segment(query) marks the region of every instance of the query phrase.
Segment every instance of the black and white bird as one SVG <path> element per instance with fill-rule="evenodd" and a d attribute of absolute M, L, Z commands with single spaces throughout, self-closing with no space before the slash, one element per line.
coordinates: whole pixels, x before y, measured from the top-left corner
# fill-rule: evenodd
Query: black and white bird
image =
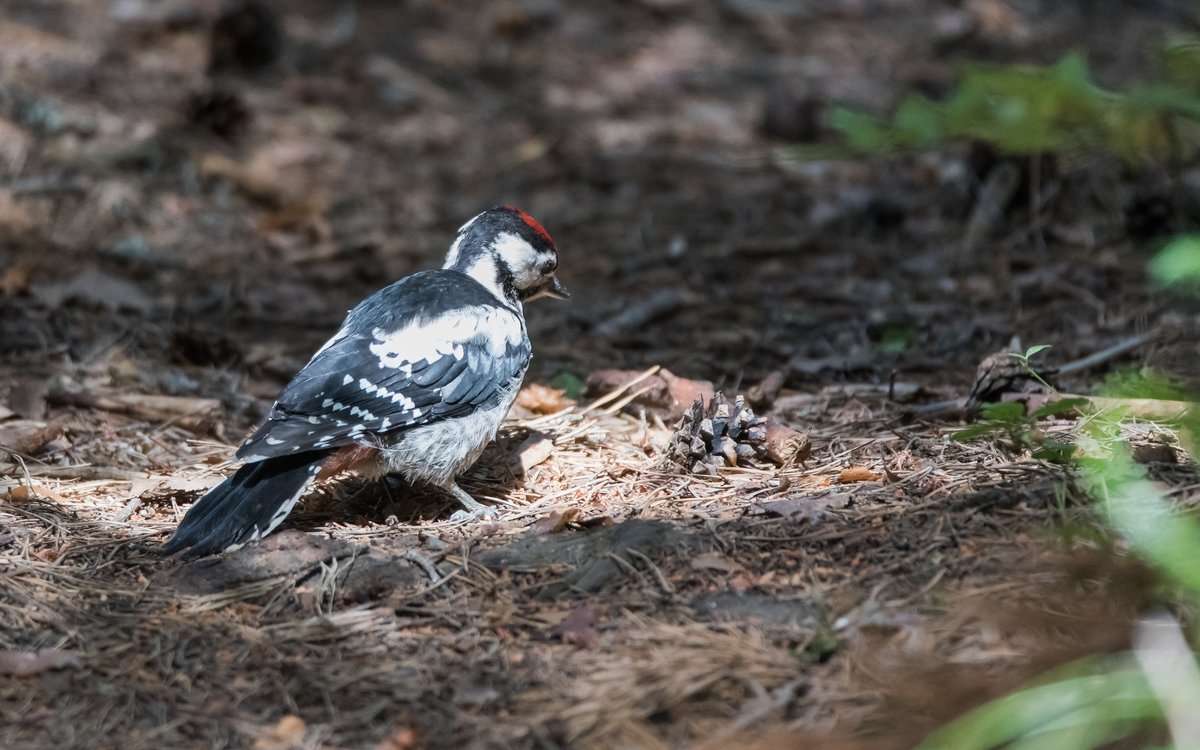
<path fill-rule="evenodd" d="M 213 553 L 263 538 L 282 522 L 311 483 L 350 469 L 371 476 L 393 473 L 447 490 L 471 516 L 488 511 L 456 484 L 456 477 L 478 459 L 515 400 L 532 354 L 523 314 L 522 303 L 541 296 L 566 298 L 570 295 L 556 277 L 557 249 L 548 232 L 527 213 L 508 206 L 485 210 L 460 228 L 441 269 L 420 272 L 404 278 L 370 296 L 350 311 L 340 329 L 322 346 L 279 395 L 264 424 L 240 446 L 236 455 L 245 465 L 198 501 L 187 513 L 164 550 L 167 554 L 188 548 L 193 556 Z"/>

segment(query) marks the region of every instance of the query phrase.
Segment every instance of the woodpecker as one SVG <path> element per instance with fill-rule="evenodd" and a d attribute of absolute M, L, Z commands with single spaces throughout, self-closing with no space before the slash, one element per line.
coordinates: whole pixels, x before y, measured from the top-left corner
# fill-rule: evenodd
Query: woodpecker
<path fill-rule="evenodd" d="M 538 297 L 569 298 L 569 294 L 556 276 L 558 253 L 553 239 L 539 222 L 519 209 L 504 205 L 484 211 L 460 227 L 441 268 L 412 274 L 375 293 L 351 310 L 338 330 L 282 390 L 264 422 L 236 451 L 244 465 L 192 506 L 163 550 L 167 555 L 187 548 L 191 557 L 210 554 L 262 539 L 283 521 L 311 483 L 350 470 L 372 477 L 390 473 L 443 489 L 455 498 L 469 517 L 490 512 L 457 485 L 455 478 L 478 459 L 514 402 L 532 355 L 522 304 Z"/>

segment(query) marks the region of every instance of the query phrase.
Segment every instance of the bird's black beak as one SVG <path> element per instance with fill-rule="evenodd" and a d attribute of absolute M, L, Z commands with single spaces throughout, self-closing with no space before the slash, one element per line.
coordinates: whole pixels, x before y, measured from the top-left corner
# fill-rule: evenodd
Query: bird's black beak
<path fill-rule="evenodd" d="M 557 277 L 553 277 L 549 282 L 542 287 L 544 294 L 552 298 L 565 300 L 570 298 L 571 294 Z"/>

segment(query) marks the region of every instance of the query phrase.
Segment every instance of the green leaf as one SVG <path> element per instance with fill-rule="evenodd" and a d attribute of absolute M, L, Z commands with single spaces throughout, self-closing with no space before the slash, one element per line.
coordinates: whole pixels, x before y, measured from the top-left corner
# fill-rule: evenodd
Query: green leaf
<path fill-rule="evenodd" d="M 1093 493 L 1107 512 L 1111 523 L 1131 544 L 1140 555 L 1149 560 L 1165 573 L 1193 592 L 1200 592 L 1200 527 L 1195 518 L 1176 514 L 1153 482 L 1145 478 L 1143 468 L 1135 465 L 1124 450 L 1114 450 L 1113 456 L 1103 464 L 1099 470 L 1084 478 L 1092 484 Z"/>
<path fill-rule="evenodd" d="M 967 427 L 952 434 L 950 439 L 956 442 L 965 442 L 996 432 L 1004 430 L 1006 426 L 992 422 L 983 422 Z"/>
<path fill-rule="evenodd" d="M 1143 674 L 1136 668 L 1116 666 L 1103 659 L 1090 659 L 1064 670 L 1066 674 L 1079 673 L 1086 667 L 1099 673 L 1060 679 L 1004 696 L 970 712 L 930 736 L 919 746 L 919 750 L 987 750 L 1019 741 L 1022 747 L 1093 747 L 1126 735 L 1141 721 L 1158 719 L 1163 713 Z M 1036 738 L 1073 733 L 1089 727 L 1096 733 L 1087 733 L 1101 742 L 1077 745 L 1049 744 Z"/>
<path fill-rule="evenodd" d="M 830 124 L 833 129 L 841 133 L 853 149 L 866 152 L 880 152 L 890 150 L 894 147 L 894 139 L 883 121 L 873 116 L 842 107 L 835 107 L 830 114 Z"/>
<path fill-rule="evenodd" d="M 549 385 L 554 388 L 564 391 L 564 395 L 568 398 L 575 400 L 581 398 L 586 390 L 586 384 L 580 377 L 570 372 L 562 372 L 549 379 Z"/>
<path fill-rule="evenodd" d="M 936 105 L 923 97 L 911 96 L 905 99 L 895 114 L 894 127 L 897 139 L 905 146 L 924 148 L 932 148 L 942 139 L 942 130 Z"/>
<path fill-rule="evenodd" d="M 984 419 L 1009 424 L 1015 424 L 1023 421 L 1025 416 L 1025 408 L 1023 404 L 1016 402 L 1008 402 L 1004 403 L 990 403 L 981 405 L 981 414 Z"/>
<path fill-rule="evenodd" d="M 1024 358 L 1027 360 L 1039 353 L 1052 347 L 1054 345 L 1048 344 L 1040 344 L 1029 347 L 1024 354 Z"/>
<path fill-rule="evenodd" d="M 1069 464 L 1074 456 L 1076 448 L 1073 444 L 1054 440 L 1047 440 L 1043 445 L 1031 454 L 1034 458 L 1052 463 L 1064 465 Z"/>
<path fill-rule="evenodd" d="M 1080 397 L 1074 397 L 1050 401 L 1032 413 L 1032 417 L 1036 419 L 1048 417 L 1074 410 L 1079 411 L 1090 405 L 1090 401 L 1086 398 Z"/>
<path fill-rule="evenodd" d="M 1191 285 L 1200 282 L 1200 235 L 1185 235 L 1172 241 L 1150 262 L 1150 274 L 1157 282 L 1164 285 L 1185 284 Z"/>

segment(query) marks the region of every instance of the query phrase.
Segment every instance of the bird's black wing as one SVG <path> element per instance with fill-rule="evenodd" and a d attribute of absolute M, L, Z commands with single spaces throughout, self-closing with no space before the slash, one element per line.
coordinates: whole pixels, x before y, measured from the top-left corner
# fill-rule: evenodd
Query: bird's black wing
<path fill-rule="evenodd" d="M 372 437 L 443 419 L 465 416 L 479 408 L 493 405 L 518 384 L 529 362 L 530 350 L 522 318 L 468 276 L 455 271 L 440 270 L 414 274 L 380 291 L 351 311 L 341 329 L 284 388 L 265 422 L 239 449 L 238 457 L 248 461 L 358 443 L 373 444 Z"/>

